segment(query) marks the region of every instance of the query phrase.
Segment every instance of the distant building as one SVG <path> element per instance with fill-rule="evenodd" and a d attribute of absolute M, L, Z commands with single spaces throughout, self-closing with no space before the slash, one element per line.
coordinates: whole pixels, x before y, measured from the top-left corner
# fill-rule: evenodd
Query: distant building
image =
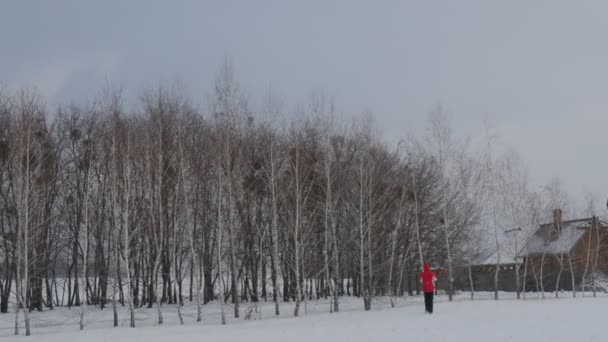
<path fill-rule="evenodd" d="M 541 224 L 517 252 L 501 246 L 500 253 L 500 259 L 495 247 L 484 252 L 479 252 L 477 258 L 471 261 L 471 272 L 475 291 L 493 291 L 495 287 L 495 273 L 497 265 L 500 269 L 498 281 L 498 291 L 516 291 L 516 268 L 519 267 L 520 279 L 519 288 L 528 291 L 536 291 L 541 289 L 540 282 L 542 272 L 542 283 L 545 291 L 555 291 L 558 277 L 559 277 L 559 290 L 572 290 L 572 274 L 574 274 L 574 284 L 577 289 L 581 288 L 583 275 L 586 275 L 586 282 L 589 286 L 592 281 L 594 268 L 598 278 L 607 279 L 608 271 L 608 224 L 595 217 L 572 220 L 562 221 L 562 212 L 559 208 L 553 211 L 553 222 Z M 468 266 L 458 267 L 455 273 L 455 288 L 466 291 L 470 289 Z"/>
<path fill-rule="evenodd" d="M 500 249 L 500 255 L 495 247 L 481 253 L 471 261 L 471 274 L 475 291 L 495 291 L 495 275 L 497 264 L 499 268 L 498 281 L 498 287 L 499 291 L 516 291 L 516 284 L 515 269 L 517 265 L 521 263 L 520 260 L 516 260 L 516 253 L 503 248 Z M 470 290 L 469 269 L 468 265 L 463 267 L 459 267 L 455 273 L 455 288 L 466 291 Z"/>
<path fill-rule="evenodd" d="M 608 224 L 595 217 L 572 220 L 562 221 L 562 212 L 559 208 L 553 211 L 553 222 L 540 225 L 536 231 L 528 240 L 517 256 L 522 262 L 522 271 L 527 270 L 526 289 L 535 290 L 542 274 L 543 286 L 546 291 L 554 291 L 559 276 L 559 290 L 572 290 L 572 275 L 574 275 L 574 283 L 576 287 L 580 287 L 583 275 L 587 273 L 587 280 L 591 279 L 591 274 L 593 270 L 601 274 L 608 274 Z"/>

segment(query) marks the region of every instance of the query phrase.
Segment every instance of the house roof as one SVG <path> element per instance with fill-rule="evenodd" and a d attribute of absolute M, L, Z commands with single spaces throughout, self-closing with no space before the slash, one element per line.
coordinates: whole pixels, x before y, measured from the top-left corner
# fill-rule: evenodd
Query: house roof
<path fill-rule="evenodd" d="M 494 249 L 489 255 L 487 254 L 475 264 L 479 266 L 486 265 L 494 265 L 498 264 L 504 265 L 511 264 L 515 264 L 515 253 L 509 251 L 501 247 L 500 252 L 500 261 L 499 259 L 498 250 Z"/>
<path fill-rule="evenodd" d="M 520 247 L 526 242 L 522 240 L 524 234 L 507 234 L 503 232 L 499 232 L 497 237 L 495 231 L 491 236 L 489 235 L 485 236 L 487 242 L 474 250 L 470 256 L 470 262 L 472 266 L 496 266 L 497 264 L 504 265 L 515 265 L 517 252 L 515 246 L 519 245 L 515 241 L 516 238 Z"/>
<path fill-rule="evenodd" d="M 537 230 L 528 240 L 519 253 L 519 257 L 529 256 L 542 254 L 551 255 L 557 255 L 570 252 L 591 226 L 592 222 L 592 218 L 587 218 L 577 220 L 563 221 L 561 225 L 561 231 L 557 230 L 553 223 L 543 224 Z M 599 224 L 601 228 L 606 228 L 605 224 L 599 220 Z"/>

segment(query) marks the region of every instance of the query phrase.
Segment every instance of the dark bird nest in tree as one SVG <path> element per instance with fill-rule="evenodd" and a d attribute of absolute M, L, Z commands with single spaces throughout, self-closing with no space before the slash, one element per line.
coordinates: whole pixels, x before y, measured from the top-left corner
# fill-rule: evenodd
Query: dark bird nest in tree
<path fill-rule="evenodd" d="M 72 129 L 70 133 L 70 138 L 74 141 L 79 141 L 82 136 L 82 132 L 78 129 Z"/>
<path fill-rule="evenodd" d="M 4 161 L 8 160 L 9 156 L 9 146 L 8 142 L 4 140 L 0 140 L 0 161 Z"/>
<path fill-rule="evenodd" d="M 6 212 L 8 216 L 17 216 L 17 210 L 16 206 L 12 205 L 9 205 L 5 207 L 5 212 Z"/>

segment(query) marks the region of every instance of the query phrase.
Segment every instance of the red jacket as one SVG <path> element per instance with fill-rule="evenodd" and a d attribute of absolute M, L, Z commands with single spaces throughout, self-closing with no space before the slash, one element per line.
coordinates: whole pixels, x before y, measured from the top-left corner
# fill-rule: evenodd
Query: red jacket
<path fill-rule="evenodd" d="M 424 264 L 424 269 L 422 273 L 420 275 L 422 285 L 422 289 L 424 293 L 431 293 L 435 291 L 435 283 L 437 279 L 435 273 L 430 270 L 430 266 L 428 264 Z"/>

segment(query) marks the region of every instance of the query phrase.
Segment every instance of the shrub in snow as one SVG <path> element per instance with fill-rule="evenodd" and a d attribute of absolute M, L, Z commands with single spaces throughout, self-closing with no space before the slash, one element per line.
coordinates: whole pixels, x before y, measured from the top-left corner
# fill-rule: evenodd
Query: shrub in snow
<path fill-rule="evenodd" d="M 608 293 L 608 277 L 605 273 L 599 272 L 594 273 L 590 274 L 586 277 L 585 282 L 582 286 L 585 291 L 593 291 L 594 289 L 598 292 Z M 594 280 L 595 277 L 595 282 Z"/>
<path fill-rule="evenodd" d="M 244 319 L 247 320 L 258 320 L 262 319 L 262 315 L 258 305 L 249 305 L 245 313 Z"/>

